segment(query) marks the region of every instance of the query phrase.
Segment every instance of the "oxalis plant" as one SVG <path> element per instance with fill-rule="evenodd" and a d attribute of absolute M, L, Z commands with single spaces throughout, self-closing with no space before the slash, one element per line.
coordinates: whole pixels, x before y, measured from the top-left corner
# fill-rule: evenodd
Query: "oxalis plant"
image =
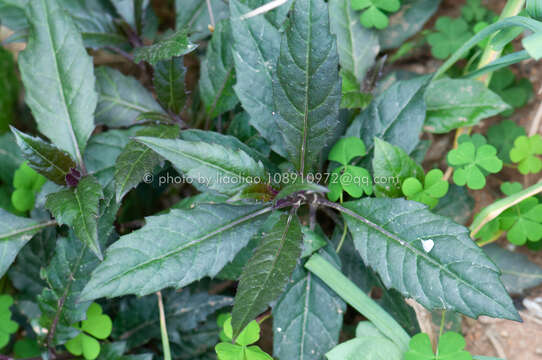
<path fill-rule="evenodd" d="M 291 359 L 365 360 L 496 359 L 471 355 L 461 334 L 447 327 L 448 318 L 485 316 L 522 321 L 501 278 L 502 249 L 481 247 L 505 236 L 511 243 L 535 248 L 542 237 L 542 210 L 537 197 L 542 186 L 504 182 L 500 199 L 482 210 L 467 229 L 473 202 L 468 191 L 481 191 L 505 166 L 526 176 L 542 171 L 542 138 L 505 119 L 482 135 L 472 128 L 484 120 L 526 105 L 533 92 L 508 69 L 513 64 L 542 57 L 541 1 L 509 0 L 500 15 L 493 14 L 478 1 L 468 1 L 459 19 L 441 18 L 430 32 L 420 30 L 439 8 L 439 1 L 409 0 L 178 0 L 171 2 L 132 0 L 0 0 L 0 22 L 8 35 L 1 50 L 0 137 L 0 354 L 0 359 L 211 359 L 230 360 Z M 434 74 L 398 73 L 385 55 L 399 59 L 424 46 L 444 62 Z M 452 141 L 441 162 L 423 162 L 431 139 L 449 133 Z M 438 339 L 422 320 L 429 311 L 437 317 Z M 518 37 L 524 49 L 518 51 L 510 44 Z M 534 267 L 521 257 L 519 266 Z M 502 74 L 491 86 L 492 73 Z M 442 43 L 451 34 L 455 42 Z"/>

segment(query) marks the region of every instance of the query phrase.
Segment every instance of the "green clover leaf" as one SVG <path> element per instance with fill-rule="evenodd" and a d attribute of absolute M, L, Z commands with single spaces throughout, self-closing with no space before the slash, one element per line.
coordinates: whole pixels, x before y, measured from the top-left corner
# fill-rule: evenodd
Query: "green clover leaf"
<path fill-rule="evenodd" d="M 480 0 L 467 0 L 466 5 L 461 8 L 461 12 L 462 16 L 467 22 L 472 23 L 476 23 L 485 20 L 487 15 L 489 14 L 489 10 L 482 5 Z"/>
<path fill-rule="evenodd" d="M 13 304 L 13 298 L 8 295 L 0 295 L 0 349 L 7 345 L 10 339 L 10 335 L 15 333 L 19 327 L 18 323 L 11 320 L 11 314 L 10 308 Z"/>
<path fill-rule="evenodd" d="M 473 36 L 466 21 L 460 17 L 455 19 L 446 16 L 442 16 L 437 21 L 435 25 L 436 32 L 431 33 L 427 36 L 427 40 L 431 47 L 431 52 L 434 57 L 438 59 L 446 59 Z"/>
<path fill-rule="evenodd" d="M 413 177 L 408 178 L 403 182 L 402 187 L 403 194 L 410 200 L 418 201 L 427 205 L 431 208 L 434 208 L 438 203 L 439 199 L 445 196 L 449 188 L 448 182 L 443 179 L 444 173 L 439 169 L 433 169 L 426 174 L 423 185 L 417 178 Z"/>
<path fill-rule="evenodd" d="M 522 107 L 527 104 L 527 103 L 533 94 L 533 85 L 526 77 L 516 81 L 516 77 L 510 69 L 506 68 L 494 72 L 489 87 L 493 91 L 497 94 L 508 104 L 513 108 L 505 111 L 501 114 L 508 117 L 513 113 L 515 109 Z"/>
<path fill-rule="evenodd" d="M 364 194 L 371 195 L 373 191 L 372 182 L 370 178 L 370 173 L 364 168 L 352 165 L 347 165 L 354 159 L 366 155 L 367 153 L 364 143 L 360 138 L 354 137 L 341 138 L 334 146 L 329 153 L 328 159 L 343 164 L 331 172 L 328 183 L 329 192 L 327 197 L 332 201 L 336 201 L 340 198 L 343 191 L 355 198 L 359 198 Z"/>
<path fill-rule="evenodd" d="M 266 353 L 257 346 L 248 346 L 258 341 L 260 337 L 260 326 L 258 322 L 254 320 L 247 325 L 239 335 L 235 341 L 235 343 L 232 343 L 233 330 L 231 324 L 231 314 L 221 314 L 218 319 L 217 322 L 223 329 L 220 335 L 221 342 L 215 346 L 215 351 L 217 354 L 219 360 L 272 360 L 272 357 Z"/>
<path fill-rule="evenodd" d="M 28 166 L 26 162 L 23 162 L 17 170 L 15 171 L 13 181 L 13 186 L 16 190 L 12 193 L 11 200 L 12 204 L 15 209 L 22 212 L 25 212 L 33 209 L 36 195 L 47 180 L 47 179 Z"/>
<path fill-rule="evenodd" d="M 355 137 L 348 137 L 346 138 L 342 138 L 334 145 L 329 154 L 328 159 L 332 161 L 335 161 L 343 165 L 347 165 L 352 160 L 357 157 L 363 156 L 367 154 L 366 148 L 363 141 L 359 138 Z"/>
<path fill-rule="evenodd" d="M 451 150 L 448 154 L 447 159 L 450 166 L 454 167 L 453 181 L 460 186 L 467 185 L 470 189 L 477 190 L 481 189 L 485 186 L 486 182 L 484 171 L 490 173 L 497 173 L 502 169 L 503 163 L 496 155 L 497 151 L 495 147 L 491 145 L 487 145 L 484 137 L 476 133 L 477 136 L 470 137 L 466 135 L 461 136 L 458 140 L 458 148 Z"/>
<path fill-rule="evenodd" d="M 514 163 L 518 163 L 518 169 L 521 174 L 537 173 L 542 170 L 542 160 L 536 156 L 542 154 L 542 137 L 538 134 L 529 137 L 525 136 L 518 137 L 514 142 L 514 146 L 510 152 L 510 158 Z"/>
<path fill-rule="evenodd" d="M 518 137 L 526 135 L 525 129 L 522 127 L 517 125 L 514 121 L 509 120 L 505 120 L 498 124 L 490 127 L 487 134 L 488 138 L 488 143 L 494 146 L 498 149 L 498 157 L 502 159 L 506 163 L 511 163 L 510 156 L 509 157 L 510 151 L 514 146 L 514 142 Z"/>
<path fill-rule="evenodd" d="M 89 307 L 86 314 L 87 318 L 81 322 L 81 325 L 77 327 L 82 331 L 76 337 L 68 341 L 65 345 L 68 351 L 72 354 L 78 356 L 83 355 L 85 359 L 90 360 L 96 359 L 100 352 L 100 343 L 95 339 L 105 339 L 112 333 L 112 322 L 109 316 L 103 313 L 101 306 L 96 303 L 92 303 Z"/>
<path fill-rule="evenodd" d="M 363 26 L 370 28 L 385 29 L 389 24 L 389 20 L 386 12 L 391 13 L 398 11 L 401 5 L 400 0 L 352 0 L 351 5 L 354 10 L 365 10 L 362 14 L 360 19 Z"/>
<path fill-rule="evenodd" d="M 501 226 L 502 229 L 507 231 L 507 239 L 512 243 L 516 245 L 523 245 L 528 241 L 536 242 L 542 239 L 542 204 L 540 204 L 537 198 L 531 197 L 512 207 L 503 212 L 500 216 Z"/>
<path fill-rule="evenodd" d="M 518 182 L 505 182 L 501 184 L 500 188 L 502 193 L 508 196 L 510 196 L 523 190 L 523 186 Z"/>
<path fill-rule="evenodd" d="M 466 342 L 461 334 L 454 332 L 447 332 L 440 337 L 438 346 L 437 355 L 433 354 L 432 346 L 428 335 L 424 333 L 417 334 L 410 340 L 408 353 L 405 353 L 404 360 L 472 360 L 472 356 L 465 350 Z"/>

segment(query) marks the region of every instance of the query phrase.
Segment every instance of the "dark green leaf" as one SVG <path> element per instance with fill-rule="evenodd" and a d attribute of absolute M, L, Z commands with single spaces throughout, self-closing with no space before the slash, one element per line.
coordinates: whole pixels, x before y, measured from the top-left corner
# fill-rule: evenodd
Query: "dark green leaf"
<path fill-rule="evenodd" d="M 264 16 L 257 16 L 241 21 L 242 16 L 257 7 L 266 4 L 265 0 L 230 0 L 231 22 L 234 40 L 233 51 L 237 81 L 234 89 L 244 109 L 250 116 L 250 122 L 269 143 L 274 151 L 283 156 L 287 154 L 283 137 L 277 131 L 274 118 L 273 85 L 273 79 L 275 75 L 275 69 L 280 50 L 280 33 L 278 28 Z"/>
<path fill-rule="evenodd" d="M 83 288 L 88 281 L 92 270 L 100 263 L 86 245 L 70 234 L 69 238 L 62 238 L 58 239 L 54 257 L 51 262 L 43 272 L 48 286 L 38 298 L 39 305 L 42 312 L 42 316 L 40 322 L 42 326 L 49 328 L 52 324 L 55 318 L 58 319 L 57 330 L 55 339 L 62 342 L 76 334 L 76 330 L 70 326 L 84 319 L 90 303 L 89 301 L 80 301 L 79 296 Z"/>
<path fill-rule="evenodd" d="M 96 106 L 97 98 L 94 88 L 95 82 L 92 59 L 84 48 L 81 36 L 70 18 L 59 6 L 57 0 L 39 1 L 29 1 L 27 12 L 31 28 L 28 44 L 19 57 L 19 65 L 26 92 L 26 101 L 36 120 L 39 130 L 60 148 L 66 151 L 81 165 L 83 159 L 82 154 L 94 127 L 93 114 Z"/>
<path fill-rule="evenodd" d="M 163 113 L 164 111 L 154 99 L 151 93 L 144 88 L 136 79 L 125 75 L 114 69 L 106 67 L 101 67 L 96 69 L 96 87 L 99 97 L 95 116 L 97 124 L 103 124 L 110 127 L 129 126 L 135 123 L 139 114 L 147 112 L 156 112 Z"/>
<path fill-rule="evenodd" d="M 153 174 L 155 168 L 163 162 L 162 158 L 148 147 L 136 141 L 132 140 L 126 146 L 117 158 L 115 169 L 116 198 L 119 203 L 125 194 L 144 180 L 147 174 Z M 162 139 L 174 139 L 178 137 L 180 129 L 176 126 L 158 125 L 145 128 L 137 132 L 135 136 L 147 136 Z"/>
<path fill-rule="evenodd" d="M 0 134 L 8 131 L 9 127 L 8 125 L 13 122 L 15 114 L 15 107 L 17 103 L 19 86 L 19 82 L 15 70 L 15 62 L 12 53 L 4 48 L 0 48 L 0 88 L 4 89 L 0 93 Z"/>
<path fill-rule="evenodd" d="M 368 152 L 371 152 L 374 146 L 374 138 L 377 137 L 401 148 L 408 153 L 412 152 L 418 143 L 423 124 L 425 118 L 426 108 L 423 96 L 429 77 L 422 76 L 409 80 L 398 80 L 373 101 L 370 106 L 359 115 L 348 129 L 346 135 L 361 137 L 367 147 Z"/>
<path fill-rule="evenodd" d="M 468 230 L 446 218 L 433 214 L 422 204 L 401 199 L 364 199 L 344 204 L 351 212 L 344 216 L 354 239 L 354 243 L 364 262 L 378 272 L 385 286 L 395 288 L 405 296 L 411 297 L 428 309 L 446 309 L 459 312 L 471 317 L 476 317 L 480 315 L 519 320 L 519 316 L 499 279 L 499 270 L 475 243 L 470 239 Z M 360 216 L 368 220 L 362 221 Z"/>
<path fill-rule="evenodd" d="M 12 131 L 15 135 L 17 142 L 25 157 L 28 161 L 28 165 L 39 173 L 56 183 L 60 185 L 66 185 L 65 176 L 69 173 L 71 168 L 76 168 L 76 165 L 68 153 L 59 149 L 53 145 L 46 142 L 39 138 L 28 135 L 21 132 L 12 127 Z"/>
<path fill-rule="evenodd" d="M 182 56 L 194 50 L 198 46 L 192 43 L 188 38 L 186 31 L 180 30 L 160 40 L 156 43 L 152 45 L 138 48 L 134 51 L 134 62 L 138 63 L 142 61 L 146 61 L 154 66 L 160 61 L 168 60 L 174 57 Z"/>
<path fill-rule="evenodd" d="M 153 356 L 152 354 L 123 355 L 128 351 L 126 342 L 113 342 L 111 343 L 105 343 L 101 345 L 100 355 L 96 360 L 152 360 Z"/>
<path fill-rule="evenodd" d="M 72 227 L 78 239 L 88 246 L 95 253 L 98 258 L 102 259 L 102 254 L 98 238 L 98 227 L 97 222 L 99 200 L 103 198 L 103 194 L 101 186 L 92 176 L 88 176 L 81 179 L 76 187 L 47 195 L 46 206 L 51 212 L 59 224 L 64 224 Z"/>
<path fill-rule="evenodd" d="M 231 297 L 216 295 L 210 295 L 206 293 L 192 293 L 188 288 L 180 292 L 170 290 L 163 292 L 164 306 L 167 328 L 170 341 L 181 344 L 182 333 L 195 329 L 211 315 L 218 310 L 231 305 L 233 301 Z M 114 322 L 114 337 L 126 340 L 130 348 L 137 347 L 145 344 L 152 339 L 161 339 L 159 315 L 156 296 L 150 295 L 140 298 L 130 297 L 121 302 L 120 310 Z"/>
<path fill-rule="evenodd" d="M 186 98 L 185 81 L 186 69 L 183 63 L 183 57 L 174 57 L 170 59 L 158 62 L 154 68 L 153 84 L 157 94 L 158 99 L 163 106 L 174 113 L 179 114 L 183 109 L 185 104 Z"/>
<path fill-rule="evenodd" d="M 440 4 L 440 0 L 401 0 L 402 6 L 400 11 L 390 16 L 390 23 L 387 28 L 379 32 L 379 40 L 383 50 L 393 49 L 398 47 L 406 40 L 414 35 L 422 29 L 424 25 L 438 9 Z"/>
<path fill-rule="evenodd" d="M 169 286 L 182 287 L 205 276 L 214 276 L 243 248 L 257 231 L 265 216 L 272 209 L 257 206 L 201 205 L 191 210 L 173 210 L 167 214 L 147 218 L 147 224 L 141 229 L 121 237 L 118 241 L 108 248 L 105 260 L 94 272 L 82 295 L 82 300 L 90 300 L 106 296 L 112 297 L 130 294 L 145 295 Z"/>
<path fill-rule="evenodd" d="M 277 65 L 277 81 L 273 86 L 275 105 L 275 121 L 285 141 L 290 160 L 301 174 L 305 175 L 313 169 L 323 148 L 327 145 L 333 135 L 330 129 L 338 124 L 338 114 L 340 99 L 340 82 L 338 76 L 338 59 L 335 38 L 329 31 L 328 11 L 327 4 L 322 0 L 297 0 L 290 15 L 290 23 L 282 37 L 279 59 Z"/>
<path fill-rule="evenodd" d="M 188 179 L 196 186 L 200 186 L 203 189 L 210 189 L 224 194 L 233 195 L 258 181 L 263 184 L 267 181 L 265 169 L 261 163 L 256 161 L 241 150 L 231 150 L 221 145 L 180 140 L 170 140 L 147 137 L 139 137 L 135 139 L 147 146 L 170 162 Z"/>
<path fill-rule="evenodd" d="M 280 359 L 294 359 L 319 360 L 323 358 L 324 354 L 337 344 L 346 306 L 342 300 L 318 278 L 302 267 L 298 265 L 285 291 L 273 309 L 274 355 Z M 335 264 L 340 263 L 332 249 L 324 255 Z"/>
<path fill-rule="evenodd" d="M 525 290 L 542 284 L 542 268 L 529 260 L 526 255 L 519 253 L 509 251 L 495 244 L 491 244 L 484 247 L 484 251 L 495 263 L 501 271 L 501 278 L 508 292 L 512 294 L 523 294 Z"/>
<path fill-rule="evenodd" d="M 233 89 L 235 81 L 235 71 L 231 45 L 233 41 L 231 25 L 229 20 L 225 19 L 217 25 L 212 37 L 207 53 L 206 57 L 202 64 L 199 86 L 200 94 L 208 117 L 213 118 L 234 108 L 238 101 L 237 97 Z"/>
<path fill-rule="evenodd" d="M 36 220 L 16 216 L 0 208 L 0 278 L 4 275 L 22 247 L 39 231 L 49 226 L 55 225 L 54 221 L 39 222 Z"/>
<path fill-rule="evenodd" d="M 188 29 L 191 40 L 196 41 L 200 40 L 210 35 L 211 33 L 208 27 L 211 23 L 211 21 L 205 0 L 175 0 L 176 22 L 176 30 Z M 215 21 L 217 22 L 228 17 L 228 4 L 223 0 L 210 0 L 211 7 L 213 12 Z"/>
<path fill-rule="evenodd" d="M 443 79 L 433 82 L 428 88 L 425 97 L 427 108 L 427 118 L 425 122 L 425 129 L 430 132 L 437 133 L 445 133 L 460 127 L 464 127 L 476 125 L 481 120 L 493 116 L 505 110 L 509 107 L 501 98 L 490 90 L 481 82 L 477 80 L 449 79 Z"/>
<path fill-rule="evenodd" d="M 494 146 L 498 149 L 498 157 L 502 159 L 506 163 L 511 163 L 510 155 L 510 151 L 514 146 L 514 141 L 521 136 L 526 136 L 526 131 L 522 126 L 518 126 L 513 120 L 504 120 L 498 124 L 490 127 L 487 133 L 488 143 Z"/>
<path fill-rule="evenodd" d="M 288 283 L 301 253 L 302 235 L 300 224 L 296 214 L 292 212 L 288 214 L 278 214 L 270 231 L 263 234 L 261 244 L 245 267 L 241 276 L 235 299 L 235 303 L 232 314 L 233 338 L 236 338 L 249 322 L 266 309 L 269 303 L 279 297 Z"/>
<path fill-rule="evenodd" d="M 85 163 L 90 174 L 97 178 L 97 179 L 104 188 L 113 181 L 116 163 L 116 159 L 130 141 L 133 136 L 142 128 L 138 127 L 132 127 L 125 130 L 110 130 L 95 135 L 90 138 L 85 155 Z"/>
<path fill-rule="evenodd" d="M 14 31 L 28 28 L 28 21 L 25 12 L 25 8 L 28 4 L 28 0 L 0 0 L 0 20 L 3 26 L 5 26 Z"/>
<path fill-rule="evenodd" d="M 378 197 L 398 197 L 402 196 L 401 185 L 406 178 L 413 177 L 423 181 L 424 173 L 422 168 L 400 148 L 392 145 L 383 140 L 375 138 L 375 149 L 372 163 L 374 178 L 380 178 L 379 183 L 375 183 L 375 192 Z"/>
<path fill-rule="evenodd" d="M 468 191 L 465 187 L 461 187 L 454 184 L 451 184 L 447 193 L 439 202 L 439 203 L 436 207 L 432 209 L 433 212 L 439 215 L 451 218 L 455 222 L 459 224 L 466 224 L 471 217 L 475 203 L 473 198 L 469 195 Z"/>
<path fill-rule="evenodd" d="M 359 15 L 354 11 L 351 5 L 351 0 L 331 0 L 329 3 L 329 13 L 331 32 L 337 36 L 337 46 L 341 68 L 354 76 L 358 85 L 362 84 L 367 72 L 374 63 L 374 61 L 380 49 L 377 32 L 366 28 L 362 26 L 358 19 Z"/>

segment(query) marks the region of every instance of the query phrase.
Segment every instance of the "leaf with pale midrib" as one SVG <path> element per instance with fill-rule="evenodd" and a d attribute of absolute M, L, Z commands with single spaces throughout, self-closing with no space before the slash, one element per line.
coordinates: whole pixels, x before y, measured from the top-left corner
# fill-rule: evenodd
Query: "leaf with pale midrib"
<path fill-rule="evenodd" d="M 102 255 L 98 237 L 98 213 L 99 200 L 103 198 L 103 194 L 101 186 L 92 176 L 86 176 L 80 180 L 76 187 L 49 194 L 46 201 L 46 208 L 49 209 L 59 224 L 65 224 L 72 227 L 77 237 L 84 243 L 101 259 Z"/>
<path fill-rule="evenodd" d="M 285 291 L 273 309 L 274 355 L 279 359 L 322 360 L 325 354 L 338 343 L 339 335 L 343 322 L 343 315 L 346 309 L 346 303 L 319 279 L 301 266 L 298 265 Z M 339 260 L 332 249 L 328 248 L 320 253 L 333 263 L 337 264 Z"/>
<path fill-rule="evenodd" d="M 257 16 L 241 21 L 241 16 L 266 3 L 266 0 L 251 1 L 249 6 L 246 1 L 238 0 L 230 0 L 231 22 L 234 42 L 233 47 L 233 54 L 237 79 L 234 89 L 244 109 L 250 116 L 250 122 L 271 145 L 273 150 L 284 157 L 287 153 L 285 147 L 284 140 L 276 128 L 273 116 L 274 109 L 273 94 L 273 80 L 276 65 L 280 50 L 280 30 L 264 16 Z"/>
<path fill-rule="evenodd" d="M 422 204 L 402 199 L 367 199 L 344 203 L 348 211 L 344 217 L 353 236 L 356 249 L 360 254 L 365 264 L 373 268 L 380 276 L 385 286 L 395 288 L 405 296 L 413 298 L 428 309 L 445 309 L 462 313 L 475 318 L 481 315 L 516 320 L 520 318 L 510 298 L 500 280 L 500 271 L 494 264 L 470 238 L 468 229 L 446 218 L 433 214 Z M 424 250 L 421 240 L 428 241 L 430 238 L 435 244 L 428 252 Z"/>
<path fill-rule="evenodd" d="M 66 151 L 81 165 L 82 155 L 88 139 L 94 128 L 94 112 L 97 102 L 93 64 L 92 59 L 85 50 L 82 39 L 70 16 L 63 11 L 56 0 L 33 0 L 28 3 L 27 14 L 31 27 L 28 44 L 19 57 L 19 65 L 26 92 L 26 101 L 32 112 L 38 125 L 38 129 L 60 148 Z"/>
<path fill-rule="evenodd" d="M 242 150 L 233 150 L 216 143 L 195 142 L 176 139 L 174 140 L 145 137 L 137 137 L 136 140 L 147 146 L 170 162 L 187 178 L 192 180 L 192 184 L 203 190 L 208 189 L 229 195 L 233 195 L 255 183 L 256 178 L 263 183 L 267 182 L 266 172 L 261 162 L 257 162 Z"/>
<path fill-rule="evenodd" d="M 132 140 L 126 146 L 116 160 L 115 171 L 116 195 L 117 202 L 120 202 L 126 193 L 143 181 L 146 174 L 152 174 L 155 167 L 159 165 L 163 162 L 162 158 L 148 147 L 136 141 Z M 177 137 L 179 133 L 178 126 L 159 125 L 151 127 L 145 128 L 137 132 L 135 136 L 148 136 L 158 138 L 173 139 Z"/>
<path fill-rule="evenodd" d="M 328 11 L 327 4 L 322 0 L 296 0 L 293 6 L 288 27 L 282 37 L 279 59 L 277 65 L 277 80 L 273 85 L 273 90 L 275 109 L 275 122 L 285 142 L 289 158 L 299 172 L 304 175 L 312 170 L 322 150 L 333 136 L 333 128 L 338 124 L 339 108 L 341 92 L 338 74 L 338 58 L 335 38 L 329 31 Z"/>
<path fill-rule="evenodd" d="M 152 45 L 137 48 L 134 52 L 134 62 L 138 63 L 142 61 L 147 61 L 153 66 L 160 61 L 168 60 L 174 57 L 182 56 L 194 50 L 198 46 L 190 41 L 185 30 L 180 30 L 165 37 Z"/>
<path fill-rule="evenodd" d="M 363 27 L 359 19 L 359 14 L 351 7 L 351 0 L 329 0 L 329 13 L 331 30 L 337 37 L 337 46 L 340 64 L 342 69 L 351 73 L 355 78 L 359 84 L 362 84 L 368 70 L 373 65 L 380 48 L 378 38 L 377 31 Z"/>
<path fill-rule="evenodd" d="M 185 81 L 186 69 L 183 62 L 183 57 L 174 57 L 170 59 L 158 62 L 154 68 L 153 83 L 158 99 L 162 105 L 175 114 L 179 114 L 183 109 L 185 104 L 186 98 Z"/>
<path fill-rule="evenodd" d="M 95 115 L 97 124 L 103 124 L 111 127 L 128 126 L 132 125 L 137 122 L 137 118 L 141 113 L 150 112 L 164 113 L 164 111 L 153 97 L 151 93 L 140 84 L 135 78 L 124 75 L 117 70 L 107 67 L 100 67 L 96 69 L 96 87 L 99 97 Z"/>
<path fill-rule="evenodd" d="M 38 232 L 44 228 L 55 225 L 55 221 L 39 222 L 37 220 L 16 216 L 0 208 L 0 277 L 2 277 L 9 267 L 23 246 Z"/>
<path fill-rule="evenodd" d="M 16 138 L 17 143 L 19 147 L 28 161 L 29 166 L 52 181 L 60 185 L 66 185 L 65 176 L 69 173 L 71 168 L 75 168 L 76 164 L 71 158 L 68 153 L 42 140 L 42 139 L 25 134 L 12 127 L 12 131 Z"/>
<path fill-rule="evenodd" d="M 257 231 L 271 209 L 258 206 L 240 206 L 221 204 L 214 205 L 201 205 L 189 210 L 173 210 L 167 214 L 146 218 L 146 225 L 142 228 L 122 237 L 107 249 L 105 260 L 94 272 L 81 297 L 82 301 L 96 299 L 102 297 L 114 297 L 129 294 L 144 295 L 155 292 L 166 287 L 182 287 L 206 276 L 215 276 L 248 242 Z"/>
<path fill-rule="evenodd" d="M 231 46 L 233 39 L 230 21 L 226 19 L 217 24 L 210 43 L 206 57 L 202 64 L 199 86 L 201 96 L 208 117 L 213 118 L 234 108 L 237 104 L 238 100 L 233 88 L 235 81 L 235 70 Z"/>
<path fill-rule="evenodd" d="M 260 245 L 244 268 L 240 280 L 232 313 L 233 337 L 237 337 L 247 324 L 267 308 L 268 304 L 276 299 L 284 290 L 294 270 L 301 252 L 301 246 L 303 237 L 300 224 L 296 214 L 292 212 L 288 214 L 279 214 L 269 231 L 264 233 Z"/>

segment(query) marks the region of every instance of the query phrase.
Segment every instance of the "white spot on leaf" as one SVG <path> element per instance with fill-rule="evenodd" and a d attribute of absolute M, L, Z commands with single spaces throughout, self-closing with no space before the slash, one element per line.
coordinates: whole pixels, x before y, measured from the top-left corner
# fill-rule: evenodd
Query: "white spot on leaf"
<path fill-rule="evenodd" d="M 431 239 L 423 240 L 422 238 L 421 242 L 422 242 L 423 249 L 428 253 L 433 249 L 434 245 L 434 241 Z"/>

